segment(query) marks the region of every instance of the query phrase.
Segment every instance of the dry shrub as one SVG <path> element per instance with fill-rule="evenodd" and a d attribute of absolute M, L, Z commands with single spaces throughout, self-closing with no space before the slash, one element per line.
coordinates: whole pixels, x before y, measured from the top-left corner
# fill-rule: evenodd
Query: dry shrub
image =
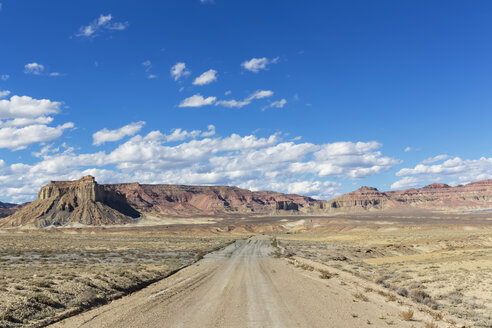
<path fill-rule="evenodd" d="M 397 300 L 397 297 L 392 294 L 389 294 L 386 299 L 387 302 L 393 302 Z"/>
<path fill-rule="evenodd" d="M 300 264 L 296 266 L 298 267 L 305 270 L 310 271 L 314 271 L 314 267 L 306 264 Z"/>
<path fill-rule="evenodd" d="M 357 292 L 357 293 L 353 295 L 356 299 L 359 299 L 365 302 L 368 302 L 369 301 L 368 297 L 360 292 Z"/>
<path fill-rule="evenodd" d="M 439 328 L 437 324 L 433 322 L 426 322 L 425 324 L 425 328 Z"/>
<path fill-rule="evenodd" d="M 333 275 L 333 274 L 326 270 L 320 270 L 320 278 L 323 279 L 330 279 Z"/>
<path fill-rule="evenodd" d="M 415 289 L 417 290 L 413 290 L 410 294 L 410 297 L 415 301 L 429 306 L 433 304 L 434 304 L 434 302 L 429 294 L 428 294 L 424 291 L 420 289 Z"/>
<path fill-rule="evenodd" d="M 407 289 L 401 287 L 399 288 L 398 288 L 396 292 L 397 292 L 397 294 L 401 296 L 406 297 L 408 296 L 408 292 Z"/>
<path fill-rule="evenodd" d="M 413 319 L 414 311 L 410 309 L 406 310 L 408 311 L 403 311 L 400 313 L 400 317 L 405 321 L 411 321 Z"/>

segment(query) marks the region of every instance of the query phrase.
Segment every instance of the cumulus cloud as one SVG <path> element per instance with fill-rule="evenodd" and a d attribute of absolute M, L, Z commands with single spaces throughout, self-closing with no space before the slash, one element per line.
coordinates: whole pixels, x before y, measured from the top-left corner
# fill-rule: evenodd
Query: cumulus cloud
<path fill-rule="evenodd" d="M 174 79 L 176 81 L 183 77 L 190 75 L 191 72 L 190 71 L 186 69 L 186 64 L 182 62 L 177 62 L 176 64 L 172 66 L 170 71 L 171 75 Z"/>
<path fill-rule="evenodd" d="M 24 66 L 24 73 L 27 74 L 39 75 L 43 72 L 45 68 L 44 65 L 34 62 L 33 63 L 29 63 Z"/>
<path fill-rule="evenodd" d="M 10 77 L 10 75 L 6 74 L 4 74 L 0 76 L 0 79 L 4 81 L 8 80 Z"/>
<path fill-rule="evenodd" d="M 9 90 L 0 90 L 0 98 L 3 98 L 7 96 L 11 93 Z"/>
<path fill-rule="evenodd" d="M 132 136 L 139 132 L 146 123 L 142 121 L 134 122 L 115 130 L 109 130 L 105 128 L 101 130 L 94 133 L 93 136 L 93 145 L 100 145 L 107 142 L 111 142 L 118 141 L 122 139 L 126 136 Z"/>
<path fill-rule="evenodd" d="M 206 131 L 196 130 L 190 131 L 184 130 L 180 128 L 173 129 L 169 135 L 166 135 L 162 138 L 167 142 L 171 142 L 182 141 L 188 139 L 193 139 L 199 137 L 207 137 L 215 135 L 216 131 L 214 125 L 208 125 L 208 130 Z"/>
<path fill-rule="evenodd" d="M 421 161 L 421 164 L 429 164 L 444 160 L 449 158 L 451 156 L 444 154 L 440 154 L 442 155 L 439 155 L 425 159 L 426 160 Z"/>
<path fill-rule="evenodd" d="M 59 113 L 61 102 L 52 101 L 47 99 L 36 99 L 26 96 L 19 96 L 15 95 L 8 99 L 0 100 L 0 119 L 28 118 L 32 118 L 47 115 L 55 114 Z"/>
<path fill-rule="evenodd" d="M 408 152 L 412 151 L 412 148 L 408 146 L 404 149 L 404 152 Z"/>
<path fill-rule="evenodd" d="M 478 159 L 462 159 L 459 157 L 450 158 L 446 155 L 439 155 L 430 159 L 426 160 L 426 163 L 421 163 L 412 168 L 403 168 L 396 173 L 397 177 L 404 177 L 393 184 L 397 188 L 408 181 L 414 181 L 415 185 L 428 184 L 433 182 L 442 181 L 451 184 L 463 183 L 492 178 L 492 158 L 482 157 Z M 438 161 L 442 161 L 441 163 L 429 165 Z"/>
<path fill-rule="evenodd" d="M 49 76 L 60 76 L 62 75 L 58 72 L 53 72 L 49 73 Z"/>
<path fill-rule="evenodd" d="M 48 126 L 53 120 L 52 115 L 60 113 L 60 102 L 53 101 L 46 99 L 36 99 L 26 96 L 19 96 L 15 95 L 8 99 L 0 100 L 0 148 L 7 148 L 13 150 L 18 150 L 23 149 L 34 143 L 41 143 L 53 140 L 61 136 L 64 130 L 73 128 L 74 124 L 70 122 L 54 127 Z"/>
<path fill-rule="evenodd" d="M 94 174 L 100 183 L 111 183 L 125 181 L 137 181 L 144 183 L 198 184 L 234 185 L 255 190 L 273 190 L 290 193 L 297 193 L 324 199 L 328 199 L 337 195 L 340 190 L 340 179 L 357 179 L 386 171 L 400 161 L 384 156 L 379 152 L 381 145 L 376 142 L 340 142 L 321 144 L 303 143 L 298 140 L 284 141 L 280 133 L 264 136 L 231 134 L 227 136 L 217 136 L 215 126 L 209 125 L 207 131 L 174 129 L 168 134 L 152 131 L 145 135 L 137 134 L 111 150 L 92 153 L 79 153 L 70 147 L 44 147 L 37 153 L 38 161 L 30 164 L 20 163 L 8 164 L 0 160 L 0 185 L 5 195 L 13 200 L 32 200 L 40 187 L 50 180 L 67 179 L 76 179 L 85 174 Z"/>
<path fill-rule="evenodd" d="M 419 186 L 422 182 L 422 180 L 415 177 L 406 177 L 404 178 L 399 180 L 395 182 L 391 185 L 391 189 L 404 189 L 413 188 Z"/>
<path fill-rule="evenodd" d="M 7 148 L 13 150 L 18 150 L 23 149 L 34 143 L 39 143 L 53 140 L 60 137 L 65 129 L 73 128 L 74 124 L 70 122 L 54 127 L 40 124 L 36 124 L 25 126 L 19 128 L 15 127 L 4 127 L 0 128 L 0 148 Z"/>
<path fill-rule="evenodd" d="M 203 73 L 193 81 L 193 85 L 205 85 L 213 82 L 217 80 L 217 71 L 212 69 L 209 70 Z"/>
<path fill-rule="evenodd" d="M 239 101 L 234 99 L 230 100 L 220 100 L 216 102 L 216 105 L 221 106 L 232 108 L 240 108 L 250 104 L 253 100 L 258 99 L 260 99 L 272 96 L 274 94 L 273 91 L 269 90 L 257 90 L 252 94 L 244 99 Z"/>
<path fill-rule="evenodd" d="M 183 100 L 179 105 L 179 107 L 200 107 L 213 104 L 216 101 L 216 97 L 209 97 L 205 98 L 199 94 L 196 94 L 192 96 Z"/>
<path fill-rule="evenodd" d="M 74 34 L 79 37 L 91 37 L 89 38 L 95 37 L 104 31 L 120 31 L 126 29 L 128 26 L 128 22 L 114 22 L 111 14 L 105 15 L 101 14 L 98 18 L 92 21 L 89 25 L 80 27 L 78 33 Z"/>
<path fill-rule="evenodd" d="M 273 59 L 269 60 L 268 58 L 264 57 L 260 58 L 253 58 L 249 60 L 247 60 L 241 63 L 241 66 L 245 69 L 249 71 L 257 73 L 261 70 L 265 70 L 269 64 L 273 64 L 278 62 L 279 58 L 277 57 Z"/>

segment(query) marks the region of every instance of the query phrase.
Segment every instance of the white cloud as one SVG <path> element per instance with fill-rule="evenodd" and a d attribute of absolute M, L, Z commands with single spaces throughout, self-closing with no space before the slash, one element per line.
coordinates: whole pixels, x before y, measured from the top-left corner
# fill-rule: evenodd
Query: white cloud
<path fill-rule="evenodd" d="M 20 126 L 36 125 L 41 124 L 48 124 L 52 122 L 53 118 L 49 116 L 38 116 L 40 117 L 31 118 L 27 117 L 23 118 L 18 118 L 7 120 L 4 122 L 0 122 L 0 127 L 11 126 L 17 127 Z"/>
<path fill-rule="evenodd" d="M 177 62 L 171 69 L 170 71 L 171 75 L 174 79 L 176 81 L 180 79 L 182 77 L 188 76 L 190 73 L 190 71 L 186 69 L 186 64 L 181 62 Z"/>
<path fill-rule="evenodd" d="M 277 57 L 271 60 L 265 57 L 261 57 L 263 58 L 253 58 L 249 60 L 244 61 L 241 65 L 244 69 L 254 72 L 259 72 L 261 70 L 267 69 L 268 64 L 274 64 L 278 62 L 279 58 L 280 57 Z"/>
<path fill-rule="evenodd" d="M 150 74 L 146 77 L 149 79 L 156 79 L 158 76 L 154 74 Z"/>
<path fill-rule="evenodd" d="M 217 71 L 211 69 L 203 73 L 193 81 L 193 85 L 205 85 L 213 82 L 217 80 Z"/>
<path fill-rule="evenodd" d="M 435 162 L 444 160 L 446 155 L 439 155 L 430 159 L 426 160 L 427 164 L 421 163 L 412 168 L 403 168 L 396 173 L 396 176 L 403 178 L 393 184 L 399 186 L 403 183 L 410 180 L 410 176 L 416 183 L 423 184 L 427 184 L 439 181 L 443 181 L 450 184 L 459 183 L 468 183 L 468 182 L 492 178 L 492 158 L 482 157 L 478 159 L 471 159 L 465 160 L 458 157 L 450 158 L 439 164 L 427 165 Z"/>
<path fill-rule="evenodd" d="M 408 146 L 404 149 L 404 152 L 408 152 L 412 151 L 412 148 Z"/>
<path fill-rule="evenodd" d="M 167 142 L 171 142 L 182 141 L 188 139 L 193 139 L 199 137 L 207 137 L 215 135 L 216 131 L 215 130 L 215 126 L 213 125 L 208 125 L 208 130 L 203 132 L 200 130 L 187 131 L 180 128 L 174 129 L 173 129 L 169 135 L 166 135 L 162 138 Z"/>
<path fill-rule="evenodd" d="M 286 99 L 280 99 L 282 100 L 272 102 L 269 106 L 269 107 L 274 108 L 283 108 L 287 102 Z"/>
<path fill-rule="evenodd" d="M 269 90 L 258 90 L 252 94 L 244 99 L 240 101 L 232 99 L 233 100 L 220 100 L 216 102 L 217 107 L 218 106 L 222 106 L 232 108 L 241 108 L 245 106 L 251 104 L 252 100 L 265 98 L 274 95 L 273 91 Z"/>
<path fill-rule="evenodd" d="M 3 98 L 7 96 L 11 93 L 9 90 L 0 90 L 0 98 Z"/>
<path fill-rule="evenodd" d="M 81 37 L 95 37 L 101 33 L 99 32 L 106 31 L 115 31 L 113 30 L 120 31 L 126 29 L 128 26 L 128 22 L 112 22 L 113 18 L 111 14 L 105 15 L 100 14 L 99 18 L 92 21 L 89 25 L 80 27 L 79 32 L 74 35 Z"/>
<path fill-rule="evenodd" d="M 233 92 L 231 90 L 227 90 L 224 94 L 225 95 L 229 95 Z"/>
<path fill-rule="evenodd" d="M 30 125 L 19 128 L 13 127 L 6 127 L 0 128 L 0 148 L 7 148 L 13 150 L 18 150 L 23 149 L 34 143 L 39 143 L 53 140 L 61 136 L 64 130 L 75 127 L 73 123 L 70 122 L 54 127 L 38 124 Z"/>
<path fill-rule="evenodd" d="M 179 107 L 199 107 L 212 104 L 216 101 L 216 97 L 209 97 L 205 98 L 199 94 L 196 94 L 192 96 L 183 100 L 179 105 Z"/>
<path fill-rule="evenodd" d="M 430 158 L 424 159 L 426 160 L 421 161 L 421 164 L 429 164 L 444 160 L 448 159 L 450 156 L 445 154 L 441 154 Z"/>
<path fill-rule="evenodd" d="M 246 100 L 250 101 L 254 99 L 260 99 L 268 97 L 273 96 L 273 91 L 269 90 L 258 90 L 252 94 L 248 97 L 247 96 Z"/>
<path fill-rule="evenodd" d="M 238 101 L 233 99 L 231 100 L 220 100 L 216 102 L 216 105 L 221 106 L 232 108 L 240 108 L 251 103 L 251 101 L 245 101 L 247 100 Z"/>
<path fill-rule="evenodd" d="M 126 136 L 132 136 L 139 132 L 146 123 L 142 121 L 134 122 L 115 130 L 109 130 L 105 128 L 101 130 L 94 133 L 93 136 L 93 145 L 100 145 L 107 142 L 112 142 L 120 140 Z"/>
<path fill-rule="evenodd" d="M 59 113 L 61 102 L 51 101 L 47 99 L 36 99 L 26 96 L 19 96 L 15 95 L 8 99 L 0 100 L 0 119 L 28 118 L 32 118 L 47 115 Z"/>
<path fill-rule="evenodd" d="M 50 141 L 61 136 L 64 130 L 73 128 L 74 124 L 70 122 L 55 127 L 47 126 L 54 120 L 50 115 L 59 113 L 60 109 L 61 103 L 45 99 L 38 100 L 27 96 L 19 96 L 15 95 L 8 99 L 0 100 L 0 131 L 0 148 L 7 148 L 13 150 L 23 149 L 32 144 Z"/>
<path fill-rule="evenodd" d="M 40 74 L 43 72 L 45 68 L 44 65 L 33 62 L 34 63 L 29 63 L 24 66 L 24 73 L 27 74 L 39 75 Z"/>
<path fill-rule="evenodd" d="M 418 186 L 423 182 L 419 179 L 414 177 L 406 177 L 404 178 L 399 180 L 395 182 L 391 185 L 391 189 L 404 189 L 413 188 Z"/>
<path fill-rule="evenodd" d="M 399 161 L 381 155 L 379 151 L 381 145 L 376 142 L 342 142 L 322 144 L 302 143 L 294 141 L 283 141 L 279 133 L 264 137 L 260 137 L 253 134 L 242 136 L 235 134 L 223 137 L 215 135 L 215 126 L 209 125 L 207 131 L 174 129 L 167 136 L 159 131 L 153 131 L 145 135 L 136 135 L 107 152 L 101 151 L 94 153 L 76 153 L 74 149 L 66 146 L 59 152 L 54 147 L 42 148 L 36 155 L 40 156 L 38 161 L 31 164 L 18 163 L 8 164 L 0 160 L 0 184 L 5 196 L 15 200 L 31 200 L 41 186 L 50 180 L 76 179 L 85 174 L 93 174 L 100 183 L 110 183 L 126 181 L 137 181 L 143 183 L 201 184 L 235 185 L 246 188 L 304 194 L 315 197 L 327 199 L 337 195 L 340 185 L 337 179 L 351 179 L 383 172 Z M 177 142 L 172 146 L 168 142 Z"/>
<path fill-rule="evenodd" d="M 0 76 L 1 80 L 5 81 L 9 79 L 10 77 L 10 75 L 6 74 L 4 74 Z"/>
<path fill-rule="evenodd" d="M 53 72 L 49 73 L 49 76 L 60 76 L 62 75 L 58 72 Z"/>

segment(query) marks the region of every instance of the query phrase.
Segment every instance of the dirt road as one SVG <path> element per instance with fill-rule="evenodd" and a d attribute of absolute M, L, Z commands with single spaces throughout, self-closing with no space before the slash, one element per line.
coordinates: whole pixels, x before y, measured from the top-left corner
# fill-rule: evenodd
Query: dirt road
<path fill-rule="evenodd" d="M 387 327 L 389 323 L 401 327 L 423 327 L 423 322 L 408 322 L 400 320 L 398 315 L 403 308 L 395 304 L 382 301 L 367 301 L 357 300 L 354 296 L 355 290 L 337 278 L 321 279 L 317 271 L 312 272 L 296 268 L 285 260 L 271 257 L 275 250 L 271 245 L 271 239 L 264 237 L 257 237 L 246 240 L 240 240 L 220 251 L 208 255 L 201 261 L 141 291 L 123 298 L 112 303 L 55 324 L 52 327 L 198 327 L 333 327 Z"/>

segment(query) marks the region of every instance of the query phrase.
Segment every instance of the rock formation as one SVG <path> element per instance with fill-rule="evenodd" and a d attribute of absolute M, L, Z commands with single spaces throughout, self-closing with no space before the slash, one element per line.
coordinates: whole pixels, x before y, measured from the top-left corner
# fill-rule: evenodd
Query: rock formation
<path fill-rule="evenodd" d="M 404 190 L 380 192 L 376 188 L 364 187 L 329 201 L 329 207 L 331 212 L 359 212 L 368 210 L 372 211 L 385 210 L 397 210 L 420 209 L 438 211 L 448 211 L 492 209 L 492 180 L 484 180 L 463 185 L 452 187 L 446 184 L 440 183 L 436 183 L 420 188 L 415 188 Z"/>
<path fill-rule="evenodd" d="M 17 210 L 21 208 L 22 208 L 23 204 L 17 205 L 19 204 L 8 203 L 0 202 L 0 218 L 8 216 L 13 214 Z"/>
<path fill-rule="evenodd" d="M 23 226 L 27 226 L 42 227 L 52 225 L 57 226 L 71 224 L 98 225 L 133 223 L 140 214 L 127 203 L 125 196 L 112 190 L 108 190 L 104 185 L 99 185 L 92 176 L 86 176 L 76 181 L 52 181 L 45 186 L 41 188 L 35 201 L 27 205 L 10 216 L 0 221 L 0 227 Z"/>
<path fill-rule="evenodd" d="M 0 209 L 11 215 L 0 219 L 0 227 L 29 226 L 39 227 L 75 224 L 96 225 L 122 224 L 136 222 L 139 216 L 168 217 L 172 216 L 187 217 L 205 215 L 215 216 L 246 215 L 284 215 L 288 214 L 309 215 L 323 215 L 388 211 L 403 211 L 419 209 L 434 211 L 450 211 L 492 209 L 492 180 L 486 180 L 453 187 L 445 184 L 435 183 L 422 188 L 382 192 L 370 187 L 364 187 L 329 201 L 323 201 L 304 196 L 267 191 L 253 191 L 227 186 L 210 186 L 156 185 L 128 183 L 99 185 L 91 175 L 76 181 L 53 181 L 42 187 L 35 201 L 26 205 L 0 203 Z"/>
<path fill-rule="evenodd" d="M 119 184 L 105 185 L 110 189 L 125 195 L 129 203 L 138 211 L 158 216 L 165 216 L 174 215 L 181 216 L 204 215 L 247 214 L 259 214 L 268 215 L 280 213 L 285 214 L 290 211 L 305 213 L 312 213 L 316 208 L 317 201 L 309 197 L 266 191 L 258 191 L 254 192 L 236 187 L 222 186 L 195 186 L 173 185 L 150 185 L 133 183 Z"/>

